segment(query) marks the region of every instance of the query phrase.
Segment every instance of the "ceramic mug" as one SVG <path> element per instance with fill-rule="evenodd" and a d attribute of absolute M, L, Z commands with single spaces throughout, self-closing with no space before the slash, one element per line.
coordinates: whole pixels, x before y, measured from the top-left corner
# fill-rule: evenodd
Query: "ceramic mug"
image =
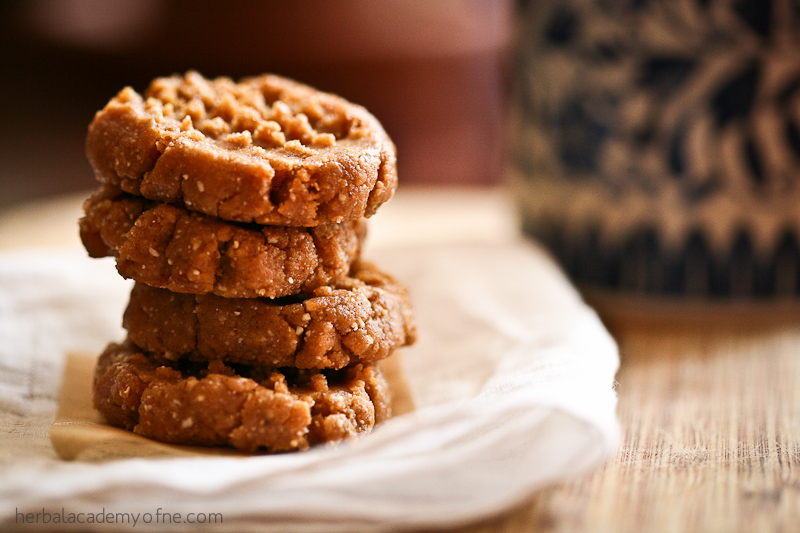
<path fill-rule="evenodd" d="M 577 284 L 633 293 L 759 298 L 800 295 L 800 4 L 795 0 L 535 0 L 521 4 L 511 126 L 511 174 L 519 199 L 524 231 L 548 245 Z"/>

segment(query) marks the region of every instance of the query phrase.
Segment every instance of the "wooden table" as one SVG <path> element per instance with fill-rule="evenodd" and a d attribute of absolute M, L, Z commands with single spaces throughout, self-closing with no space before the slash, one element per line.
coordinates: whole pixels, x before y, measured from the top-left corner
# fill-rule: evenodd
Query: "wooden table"
<path fill-rule="evenodd" d="M 619 451 L 604 467 L 583 479 L 539 491 L 528 501 L 500 517 L 462 529 L 466 532 L 512 532 L 522 531 L 569 532 L 777 532 L 800 531 L 800 315 L 795 305 L 725 306 L 632 301 L 605 297 L 593 299 L 620 346 L 622 364 L 616 380 L 622 433 Z"/>
<path fill-rule="evenodd" d="M 733 307 L 627 301 L 594 294 L 588 296 L 598 308 L 619 343 L 623 362 L 617 380 L 622 438 L 617 454 L 601 469 L 577 481 L 540 490 L 525 502 L 503 514 L 456 530 L 466 532 L 556 531 L 561 532 L 713 532 L 800 531 L 800 312 L 795 304 Z M 502 191 L 426 189 L 403 192 L 402 210 L 395 210 L 390 204 L 371 223 L 371 246 L 400 244 L 409 234 L 426 241 L 489 240 L 514 236 L 514 212 Z M 69 197 L 0 214 L 0 250 L 34 244 L 78 246 L 74 222 L 80 212 L 80 198 Z M 407 216 L 408 204 L 414 204 L 414 217 Z"/>

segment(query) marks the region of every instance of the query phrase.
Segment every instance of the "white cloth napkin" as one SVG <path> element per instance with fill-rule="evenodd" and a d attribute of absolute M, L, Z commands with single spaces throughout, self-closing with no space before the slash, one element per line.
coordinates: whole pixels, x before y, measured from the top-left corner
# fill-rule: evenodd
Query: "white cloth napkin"
<path fill-rule="evenodd" d="M 0 526 L 20 526 L 26 513 L 39 513 L 39 521 L 82 517 L 85 522 L 106 517 L 98 529 L 129 529 L 136 518 L 139 527 L 166 528 L 164 513 L 181 514 L 177 529 L 190 514 L 210 521 L 208 513 L 219 513 L 227 529 L 262 531 L 384 531 L 398 528 L 455 526 L 507 509 L 546 484 L 575 478 L 602 464 L 615 449 L 618 435 L 613 384 L 619 361 L 616 345 L 597 318 L 546 255 L 532 244 L 515 243 L 491 246 L 473 244 L 381 250 L 368 257 L 410 287 L 419 328 L 419 343 L 399 352 L 417 410 L 389 420 L 369 436 L 337 446 L 315 448 L 305 452 L 265 456 L 119 460 L 100 463 L 66 462 L 55 457 L 46 434 L 54 416 L 65 353 L 77 351 L 97 353 L 109 342 L 125 336 L 119 324 L 131 284 L 118 276 L 111 259 L 91 260 L 82 254 L 47 251 L 0 255 Z"/>

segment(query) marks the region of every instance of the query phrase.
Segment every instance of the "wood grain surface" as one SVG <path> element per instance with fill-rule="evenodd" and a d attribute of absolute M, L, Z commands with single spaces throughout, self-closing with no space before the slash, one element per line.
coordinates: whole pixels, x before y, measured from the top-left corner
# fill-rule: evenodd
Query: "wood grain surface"
<path fill-rule="evenodd" d="M 575 482 L 543 489 L 528 501 L 501 516 L 462 529 L 466 532 L 534 531 L 555 532 L 800 532 L 800 317 L 782 312 L 771 313 L 762 309 L 749 318 L 738 312 L 716 318 L 693 308 L 679 320 L 635 320 L 636 311 L 606 318 L 621 348 L 622 366 L 617 378 L 622 436 L 618 452 L 603 468 Z"/>

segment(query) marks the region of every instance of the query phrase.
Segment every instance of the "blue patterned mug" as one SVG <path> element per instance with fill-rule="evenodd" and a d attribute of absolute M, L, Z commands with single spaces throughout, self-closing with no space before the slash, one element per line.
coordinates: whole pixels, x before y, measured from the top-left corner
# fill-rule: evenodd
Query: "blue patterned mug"
<path fill-rule="evenodd" d="M 545 243 L 578 284 L 641 294 L 665 294 L 755 298 L 800 295 L 800 0 L 534 0 L 520 5 L 519 47 L 515 69 L 516 86 L 512 102 L 511 173 L 520 201 L 524 231 Z"/>

